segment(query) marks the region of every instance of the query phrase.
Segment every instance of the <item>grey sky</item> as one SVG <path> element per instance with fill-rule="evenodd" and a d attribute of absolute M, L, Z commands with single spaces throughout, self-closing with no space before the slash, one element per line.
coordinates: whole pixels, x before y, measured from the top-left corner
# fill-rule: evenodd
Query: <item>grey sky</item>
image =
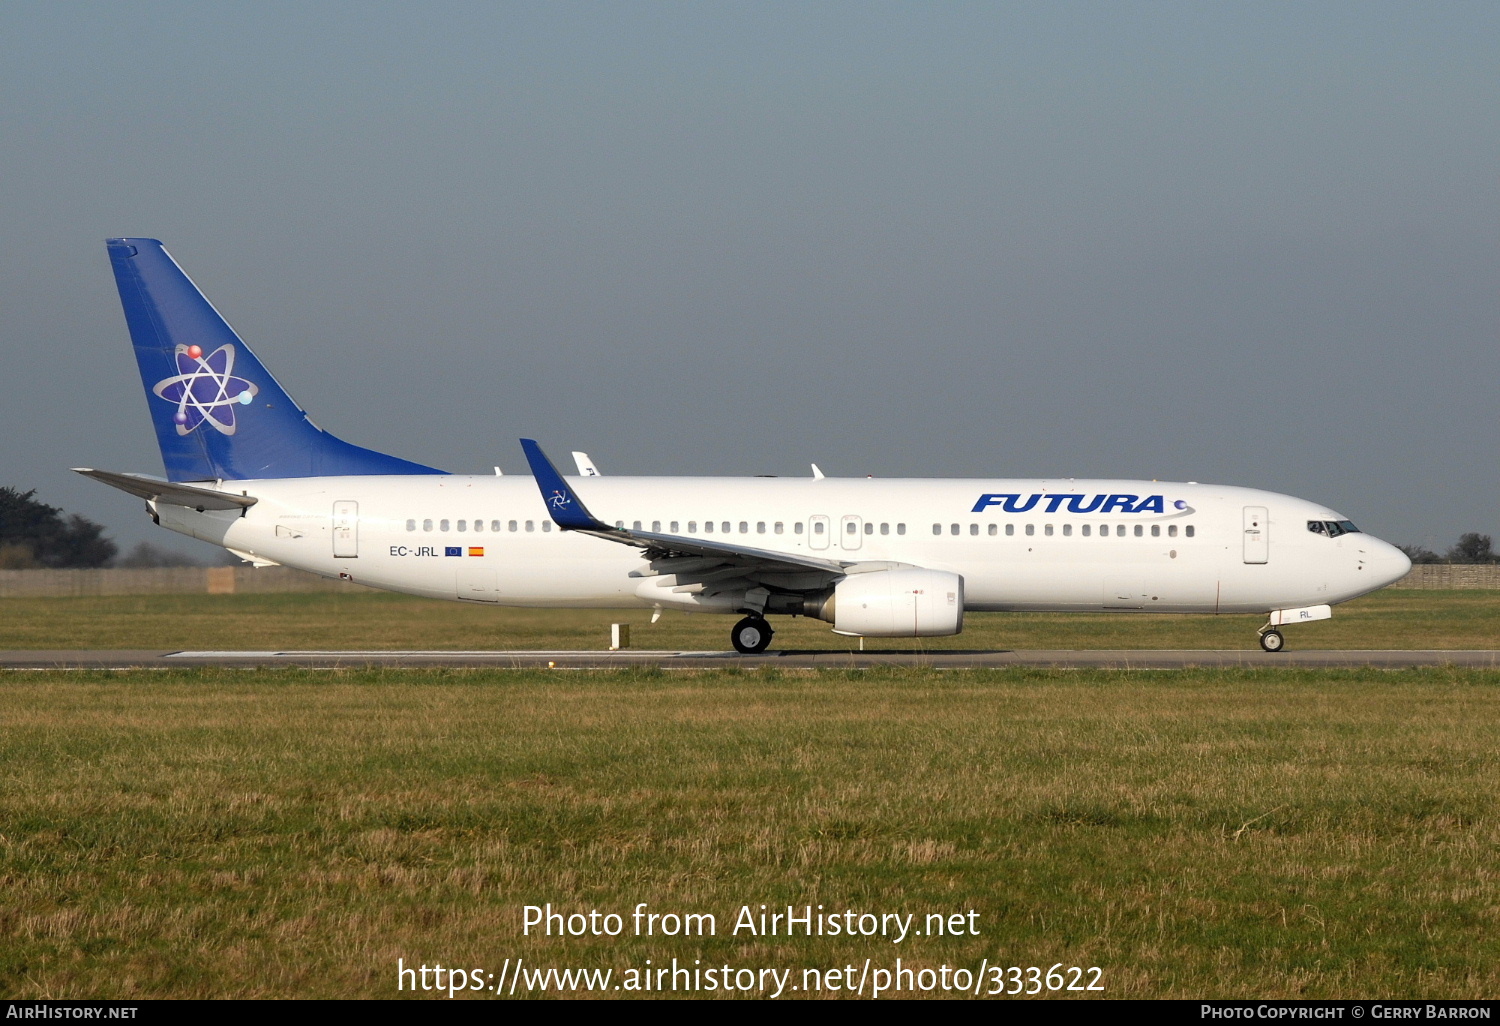
<path fill-rule="evenodd" d="M 893 476 L 1120 476 L 1244 483 L 1324 501 L 1390 541 L 1445 547 L 1466 529 L 1500 534 L 1495 436 L 1500 424 L 1500 8 L 1493 4 L 218 4 L 0 4 L 0 225 L 0 480 L 105 522 L 120 542 L 176 543 L 145 520 L 136 501 L 66 473 L 70 465 L 161 470 L 102 242 L 107 235 L 158 236 L 318 423 L 354 442 L 455 471 L 523 470 L 516 437 L 533 434 L 558 456 L 587 448 L 607 473 L 803 474 L 812 459 L 831 474 Z"/>

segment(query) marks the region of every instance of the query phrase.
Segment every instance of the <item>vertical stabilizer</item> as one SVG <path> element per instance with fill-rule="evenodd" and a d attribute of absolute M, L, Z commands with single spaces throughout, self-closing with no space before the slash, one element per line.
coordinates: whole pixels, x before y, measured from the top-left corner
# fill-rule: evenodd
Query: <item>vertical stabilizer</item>
<path fill-rule="evenodd" d="M 347 443 L 313 425 L 156 239 L 108 239 L 108 249 L 169 481 L 230 480 L 331 476 L 440 474 L 444 472 Z"/>

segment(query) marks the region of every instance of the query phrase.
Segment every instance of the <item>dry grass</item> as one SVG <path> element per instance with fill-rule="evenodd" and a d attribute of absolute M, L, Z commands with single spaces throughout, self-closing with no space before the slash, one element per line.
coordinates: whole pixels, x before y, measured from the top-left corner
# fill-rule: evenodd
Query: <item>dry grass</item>
<path fill-rule="evenodd" d="M 7 996 L 395 996 L 395 960 L 495 969 L 517 955 L 536 965 L 638 967 L 647 959 L 783 967 L 883 964 L 1098 964 L 1111 996 L 1486 997 L 1500 989 L 1500 813 L 1500 675 L 1485 671 L 1096 673 L 998 672 L 619 673 L 205 671 L 8 675 L 0 692 L 0 994 Z M 726 937 L 737 907 L 765 903 L 914 912 L 979 910 L 981 937 L 881 941 Z M 653 909 L 717 914 L 720 936 L 698 940 L 521 937 L 521 906 L 550 901 L 569 911 Z"/>

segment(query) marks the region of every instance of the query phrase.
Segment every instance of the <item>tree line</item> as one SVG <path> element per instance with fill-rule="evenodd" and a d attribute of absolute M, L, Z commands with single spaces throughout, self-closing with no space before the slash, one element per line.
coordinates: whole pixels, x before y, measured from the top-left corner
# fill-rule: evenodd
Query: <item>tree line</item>
<path fill-rule="evenodd" d="M 1416 564 L 1489 564 L 1500 563 L 1500 555 L 1494 551 L 1491 536 L 1470 532 L 1462 535 L 1457 543 L 1449 548 L 1445 554 L 1441 555 L 1422 546 L 1397 546 Z"/>
<path fill-rule="evenodd" d="M 142 542 L 122 558 L 115 543 L 104 536 L 103 526 L 77 514 L 68 514 L 35 498 L 35 490 L 23 492 L 16 488 L 0 487 L 0 569 L 61 569 L 106 567 L 139 568 L 202 565 L 201 561 Z"/>

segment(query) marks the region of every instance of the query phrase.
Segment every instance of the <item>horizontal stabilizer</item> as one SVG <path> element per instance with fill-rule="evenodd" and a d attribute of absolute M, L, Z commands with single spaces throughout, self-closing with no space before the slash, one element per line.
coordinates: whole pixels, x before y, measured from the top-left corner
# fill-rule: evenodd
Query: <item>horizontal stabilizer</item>
<path fill-rule="evenodd" d="M 131 494 L 150 500 L 200 510 L 228 510 L 248 508 L 259 500 L 255 497 L 224 492 L 208 487 L 172 482 L 143 475 L 107 472 L 88 468 L 71 468 L 76 472 Z"/>

